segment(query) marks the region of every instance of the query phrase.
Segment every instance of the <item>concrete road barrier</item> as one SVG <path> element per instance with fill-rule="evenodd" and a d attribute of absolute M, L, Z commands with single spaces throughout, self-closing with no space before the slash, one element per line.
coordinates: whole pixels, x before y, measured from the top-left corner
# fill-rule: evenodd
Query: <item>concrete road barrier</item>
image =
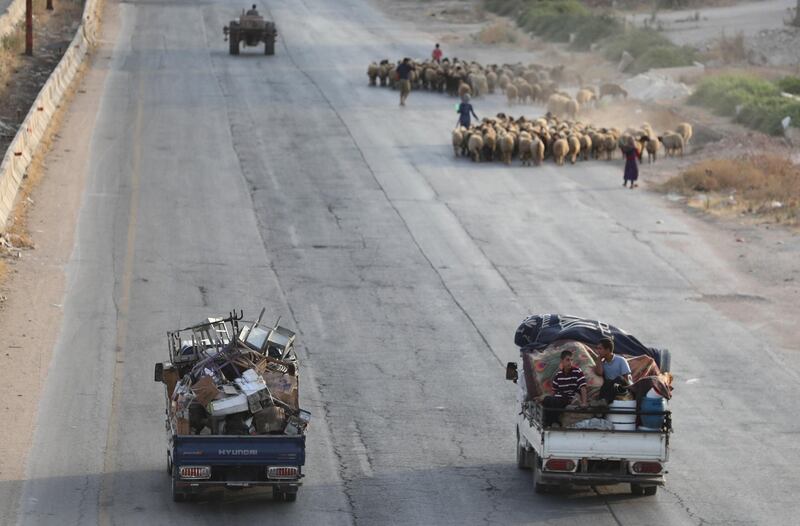
<path fill-rule="evenodd" d="M 99 27 L 99 18 L 100 0 L 88 0 L 85 6 L 81 23 L 69 47 L 37 96 L 6 152 L 0 165 L 0 231 L 4 231 L 22 179 L 57 108 L 75 77 L 79 67 L 85 58 L 90 47 L 94 44 Z M 15 0 L 9 7 L 7 15 L 19 4 L 24 14 L 24 1 Z M 5 23 L 7 17 L 2 17 L 0 23 Z M 2 25 L 0 25 L 0 35 L 2 35 Z"/>
<path fill-rule="evenodd" d="M 3 14 L 0 14 L 0 39 L 8 35 L 13 32 L 19 22 L 23 19 L 25 11 L 25 0 L 12 0 Z"/>

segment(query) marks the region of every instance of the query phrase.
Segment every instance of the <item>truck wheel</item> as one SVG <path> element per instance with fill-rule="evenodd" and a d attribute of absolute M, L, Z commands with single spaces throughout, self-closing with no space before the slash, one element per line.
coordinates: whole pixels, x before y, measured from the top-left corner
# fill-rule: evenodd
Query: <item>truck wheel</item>
<path fill-rule="evenodd" d="M 634 495 L 639 496 L 644 495 L 644 489 L 640 484 L 632 483 L 630 484 L 631 494 Z"/>
<path fill-rule="evenodd" d="M 235 32 L 231 32 L 229 35 L 229 51 L 230 55 L 239 55 L 239 35 Z"/>
<path fill-rule="evenodd" d="M 644 494 L 646 496 L 652 496 L 656 495 L 658 487 L 659 486 L 649 486 L 643 488 Z"/>
<path fill-rule="evenodd" d="M 295 502 L 297 498 L 297 492 L 286 492 L 282 491 L 277 488 L 273 488 L 273 499 L 276 501 Z"/>
<path fill-rule="evenodd" d="M 186 502 L 186 494 L 176 489 L 176 482 L 174 474 L 173 475 L 171 483 L 171 488 L 172 498 L 174 502 Z"/>
<path fill-rule="evenodd" d="M 265 55 L 266 55 L 270 56 L 275 54 L 275 43 L 271 36 L 267 36 L 265 43 Z"/>
<path fill-rule="evenodd" d="M 519 429 L 517 428 L 516 435 L 517 439 L 516 454 L 517 465 L 519 469 L 530 469 L 529 455 L 527 450 L 521 446 L 520 441 Z"/>
<path fill-rule="evenodd" d="M 533 450 L 530 454 L 532 470 L 532 477 L 534 489 L 535 493 L 540 494 L 547 492 L 548 486 L 541 482 L 541 471 L 540 460 L 536 454 Z"/>
<path fill-rule="evenodd" d="M 172 475 L 173 469 L 173 465 L 171 457 L 171 453 L 167 450 L 167 474 Z"/>

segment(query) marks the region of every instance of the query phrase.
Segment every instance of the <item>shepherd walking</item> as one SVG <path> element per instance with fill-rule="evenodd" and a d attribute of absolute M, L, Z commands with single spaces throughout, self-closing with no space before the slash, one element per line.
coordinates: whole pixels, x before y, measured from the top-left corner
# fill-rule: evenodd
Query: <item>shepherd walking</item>
<path fill-rule="evenodd" d="M 627 144 L 621 146 L 622 153 L 626 161 L 624 171 L 624 177 L 623 186 L 627 186 L 630 182 L 630 188 L 638 187 L 638 163 L 641 159 L 641 150 L 637 149 L 635 140 L 633 137 L 629 137 Z"/>

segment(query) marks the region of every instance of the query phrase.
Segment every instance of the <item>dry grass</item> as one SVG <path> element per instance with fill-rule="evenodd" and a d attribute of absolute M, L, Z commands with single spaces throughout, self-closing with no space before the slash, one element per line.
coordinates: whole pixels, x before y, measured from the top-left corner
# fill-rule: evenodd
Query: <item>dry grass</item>
<path fill-rule="evenodd" d="M 75 80 L 65 94 L 62 102 L 55 112 L 18 190 L 14 205 L 8 219 L 3 237 L 12 248 L 3 247 L 0 251 L 0 255 L 15 256 L 20 249 L 34 249 L 34 243 L 28 229 L 28 218 L 30 210 L 34 203 L 32 195 L 42 179 L 45 172 L 45 158 L 53 143 L 54 135 L 59 128 L 65 111 L 85 70 L 85 66 L 81 66 Z M 6 92 L 8 79 L 18 71 L 24 51 L 24 26 L 20 25 L 16 32 L 3 39 L 0 49 L 0 73 L 8 73 L 0 87 L 0 96 Z M 46 14 L 44 2 L 35 3 L 34 14 L 41 15 L 45 23 L 40 29 L 46 31 L 69 31 L 74 20 L 79 20 L 83 7 L 81 1 L 64 1 L 50 17 Z M 0 268 L 0 283 L 4 273 Z M 0 261 L 4 269 L 7 263 Z"/>
<path fill-rule="evenodd" d="M 24 51 L 24 33 L 20 27 L 16 31 L 2 38 L 0 42 L 0 92 L 4 91 L 12 75 L 19 65 L 21 55 Z"/>
<path fill-rule="evenodd" d="M 506 21 L 497 21 L 485 27 L 476 35 L 476 39 L 483 44 L 490 45 L 508 43 L 515 43 L 519 40 L 518 30 L 510 23 Z"/>
<path fill-rule="evenodd" d="M 714 159 L 702 161 L 691 166 L 681 174 L 660 185 L 663 191 L 674 192 L 694 198 L 705 208 L 715 213 L 733 212 L 751 214 L 773 218 L 777 222 L 793 225 L 798 225 L 800 217 L 800 168 L 787 159 L 760 155 L 736 159 Z M 696 199 L 698 193 L 702 194 L 702 199 Z"/>
<path fill-rule="evenodd" d="M 747 61 L 747 50 L 743 33 L 739 32 L 735 36 L 729 37 L 723 32 L 721 36 L 709 53 L 710 56 L 719 60 L 725 64 L 740 64 Z"/>

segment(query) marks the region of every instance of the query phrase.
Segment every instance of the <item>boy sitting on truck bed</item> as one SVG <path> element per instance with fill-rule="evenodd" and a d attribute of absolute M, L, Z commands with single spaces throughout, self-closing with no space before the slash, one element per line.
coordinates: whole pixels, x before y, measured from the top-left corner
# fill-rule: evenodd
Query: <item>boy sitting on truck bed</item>
<path fill-rule="evenodd" d="M 631 370 L 627 360 L 621 356 L 614 354 L 614 344 L 612 339 L 608 338 L 602 338 L 598 343 L 596 355 L 592 353 L 596 363 L 594 370 L 597 375 L 602 375 L 604 379 L 604 383 L 600 390 L 599 398 L 606 401 L 609 404 L 613 402 L 617 394 L 617 387 L 626 388 L 631 385 Z"/>
<path fill-rule="evenodd" d="M 545 397 L 542 401 L 544 409 L 544 426 L 547 427 L 559 422 L 560 412 L 548 411 L 548 407 L 562 409 L 571 404 L 576 394 L 580 393 L 580 402 L 582 407 L 587 406 L 587 389 L 585 376 L 581 369 L 572 365 L 572 351 L 566 350 L 561 353 L 560 367 L 552 379 L 553 395 Z"/>

